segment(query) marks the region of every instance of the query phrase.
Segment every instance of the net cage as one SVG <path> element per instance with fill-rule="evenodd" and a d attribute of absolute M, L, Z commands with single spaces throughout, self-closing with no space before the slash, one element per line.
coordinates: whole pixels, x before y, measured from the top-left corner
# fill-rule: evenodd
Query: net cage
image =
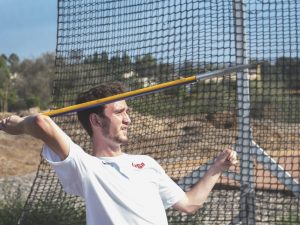
<path fill-rule="evenodd" d="M 195 215 L 184 215 L 172 209 L 167 210 L 169 224 L 300 224 L 299 184 L 300 158 L 300 67 L 299 46 L 300 2 L 296 0 L 187 0 L 183 1 L 169 0 L 128 1 L 72 0 L 58 0 L 58 9 L 56 63 L 56 78 L 53 85 L 53 109 L 73 105 L 78 93 L 105 82 L 122 81 L 131 90 L 150 86 L 181 78 L 238 65 L 251 64 L 255 66 L 245 70 L 203 80 L 192 84 L 180 86 L 132 99 L 127 102 L 133 109 L 131 114 L 130 143 L 122 148 L 126 153 L 150 155 L 160 163 L 170 177 L 186 191 L 202 177 L 220 150 L 233 145 L 239 156 L 239 163 L 224 174 L 214 188 L 207 201 Z M 42 158 L 35 180 L 18 224 L 41 224 L 45 221 L 52 224 L 85 224 L 85 206 L 81 199 L 65 193 L 51 167 Z M 91 153 L 90 140 L 77 121 L 76 115 L 72 113 L 53 118 L 56 123 L 78 144 Z"/>

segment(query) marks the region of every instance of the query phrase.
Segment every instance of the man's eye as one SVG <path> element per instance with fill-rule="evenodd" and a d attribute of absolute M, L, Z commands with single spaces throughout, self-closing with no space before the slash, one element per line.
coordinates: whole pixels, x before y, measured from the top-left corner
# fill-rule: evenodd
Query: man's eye
<path fill-rule="evenodd" d="M 125 112 L 127 114 L 131 113 L 130 112 L 130 110 L 119 110 L 114 112 L 117 114 L 121 114 Z"/>

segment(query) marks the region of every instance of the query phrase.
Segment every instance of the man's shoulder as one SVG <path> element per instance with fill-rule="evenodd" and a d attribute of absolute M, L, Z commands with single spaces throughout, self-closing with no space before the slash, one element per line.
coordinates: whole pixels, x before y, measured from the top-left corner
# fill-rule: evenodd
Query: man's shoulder
<path fill-rule="evenodd" d="M 76 156 L 78 158 L 83 161 L 86 160 L 91 161 L 89 160 L 96 159 L 96 157 L 94 156 L 88 151 L 78 144 L 76 143 L 72 140 L 71 139 L 69 145 L 70 151 L 70 155 Z"/>

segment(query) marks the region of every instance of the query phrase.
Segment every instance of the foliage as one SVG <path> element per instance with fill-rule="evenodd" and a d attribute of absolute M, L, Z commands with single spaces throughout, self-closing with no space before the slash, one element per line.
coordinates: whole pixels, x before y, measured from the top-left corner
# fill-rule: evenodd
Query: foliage
<path fill-rule="evenodd" d="M 277 224 L 284 225 L 296 225 L 300 224 L 300 219 L 299 215 L 295 212 L 289 212 L 288 215 L 282 216 L 282 218 L 278 220 L 281 221 Z"/>
<path fill-rule="evenodd" d="M 22 219 L 22 224 L 27 225 L 61 225 L 86 224 L 85 213 L 85 209 L 81 207 L 77 208 L 69 204 L 63 203 L 61 205 L 58 199 L 57 202 L 45 201 L 36 206 L 33 206 L 30 210 L 30 212 L 25 215 L 27 216 Z"/>
<path fill-rule="evenodd" d="M 3 54 L 0 58 L 0 111 L 8 110 L 13 111 L 39 106 L 43 109 L 48 108 L 51 100 L 51 93 L 56 103 L 56 107 L 64 107 L 64 95 L 71 99 L 75 99 L 78 92 L 102 81 L 105 76 L 106 81 L 120 81 L 126 83 L 131 90 L 136 89 L 177 79 L 224 67 L 225 65 L 211 62 L 195 62 L 187 60 L 178 64 L 166 62 L 149 53 L 142 55 L 130 56 L 126 53 L 110 55 L 104 51 L 100 53 L 96 52 L 90 55 L 84 55 L 83 51 L 72 50 L 68 56 L 58 56 L 54 59 L 54 54 L 46 54 L 34 60 L 30 59 L 19 60 L 18 56 L 13 54 L 8 57 Z M 261 65 L 261 78 L 250 82 L 251 116 L 258 118 L 264 117 L 266 112 L 271 113 L 270 109 L 274 108 L 274 113 L 285 112 L 282 118 L 288 122 L 298 122 L 296 111 L 299 109 L 300 87 L 300 67 L 299 58 L 278 57 L 275 61 L 258 61 Z M 229 103 L 231 106 L 236 103 L 236 95 L 237 85 L 235 80 L 220 79 L 219 81 L 213 80 L 206 82 L 199 82 L 195 85 L 178 87 L 164 91 L 159 100 L 168 111 L 172 111 L 179 106 L 166 105 L 173 99 L 177 98 L 194 106 L 199 108 L 196 103 L 201 102 L 202 113 L 211 110 L 225 110 Z M 58 84 L 54 80 L 52 88 L 51 86 L 54 76 L 54 61 L 55 59 L 57 72 L 64 75 L 64 79 L 60 79 Z M 296 102 L 296 107 L 289 107 L 290 101 Z M 254 58 L 250 63 L 259 63 Z"/>
<path fill-rule="evenodd" d="M 2 109 L 2 111 L 7 111 L 9 94 L 11 86 L 12 81 L 11 76 L 11 74 L 9 70 L 8 58 L 6 56 L 2 55 L 0 58 L 0 109 Z"/>
<path fill-rule="evenodd" d="M 3 54 L 0 58 L 0 111 L 15 111 L 27 109 L 31 107 L 39 107 L 43 109 L 48 108 L 49 103 L 51 100 L 51 83 L 54 77 L 54 61 L 55 59 L 54 54 L 47 53 L 36 59 L 25 59 L 21 61 L 16 54 L 12 54 L 8 57 Z"/>
<path fill-rule="evenodd" d="M 283 57 L 279 57 L 281 58 L 277 58 L 276 63 L 277 72 L 282 75 L 282 78 L 284 82 L 289 89 L 293 89 L 300 90 L 300 77 L 299 79 L 300 67 L 299 58 Z"/>
<path fill-rule="evenodd" d="M 1 191 L 4 199 L 0 199 L 0 225 L 16 225 L 17 223 L 18 218 L 20 215 L 23 208 L 24 202 L 25 204 L 25 199 L 21 192 L 20 186 L 16 188 L 12 188 L 12 183 L 8 182 L 4 182 L 1 186 Z"/>
<path fill-rule="evenodd" d="M 81 220 L 81 224 L 85 224 L 85 209 L 82 207 L 77 207 L 77 208 L 72 205 L 66 205 L 62 202 L 60 203 L 58 199 L 55 203 L 48 201 L 39 202 L 36 206 L 31 208 L 30 213 L 27 213 L 25 219 L 24 217 L 21 224 L 36 225 L 63 225 L 80 224 Z M 25 202 L 25 197 L 22 193 L 20 185 L 17 188 L 13 187 L 13 183 L 6 181 L 1 186 L 1 192 L 3 197 L 0 201 L 0 225 L 16 225 L 21 215 Z M 68 217 L 66 217 L 66 212 L 68 212 Z"/>
<path fill-rule="evenodd" d="M 264 82 L 273 83 L 270 85 L 275 85 L 284 87 L 288 89 L 295 90 L 300 90 L 300 58 L 296 57 L 278 57 L 274 63 L 267 61 L 260 62 L 261 66 L 261 71 L 262 77 Z"/>

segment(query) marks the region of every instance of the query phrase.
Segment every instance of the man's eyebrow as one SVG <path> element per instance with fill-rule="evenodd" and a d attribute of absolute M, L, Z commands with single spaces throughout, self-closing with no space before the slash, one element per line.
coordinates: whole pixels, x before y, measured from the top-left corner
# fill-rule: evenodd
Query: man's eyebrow
<path fill-rule="evenodd" d="M 130 107 L 123 107 L 121 108 L 116 109 L 113 111 L 119 112 L 123 111 L 130 112 L 132 111 L 132 108 Z"/>

